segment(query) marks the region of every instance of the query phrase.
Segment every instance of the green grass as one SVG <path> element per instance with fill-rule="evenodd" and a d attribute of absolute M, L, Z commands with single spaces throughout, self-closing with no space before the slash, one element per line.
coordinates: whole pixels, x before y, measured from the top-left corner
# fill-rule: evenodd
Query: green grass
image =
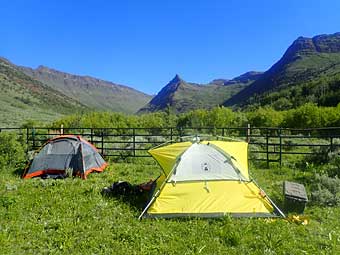
<path fill-rule="evenodd" d="M 305 214 L 309 219 L 309 225 L 296 224 L 282 219 L 271 220 L 259 219 L 235 219 L 228 217 L 217 219 L 150 219 L 138 220 L 141 209 L 132 202 L 121 198 L 102 196 L 100 192 L 105 187 L 118 180 L 125 180 L 135 184 L 147 181 L 151 178 L 155 178 L 159 172 L 159 166 L 152 159 L 136 159 L 129 162 L 112 163 L 106 171 L 100 174 L 91 174 L 86 181 L 71 178 L 63 180 L 43 180 L 39 179 L 23 180 L 11 170 L 0 172 L 0 254 L 337 254 L 340 249 L 340 207 L 329 207 L 307 206 Z M 262 169 L 258 167 L 252 172 L 258 182 L 278 204 L 282 204 L 282 180 L 294 180 L 307 184 L 311 174 L 295 169 Z"/>

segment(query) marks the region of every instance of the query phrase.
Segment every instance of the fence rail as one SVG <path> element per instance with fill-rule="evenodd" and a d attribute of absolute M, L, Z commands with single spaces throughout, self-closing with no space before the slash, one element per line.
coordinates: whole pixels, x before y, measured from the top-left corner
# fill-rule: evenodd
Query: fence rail
<path fill-rule="evenodd" d="M 281 128 L 249 127 L 223 127 L 219 128 L 211 127 L 183 128 L 167 127 L 169 128 L 64 128 L 57 129 L 36 127 L 32 128 L 0 128 L 0 132 L 9 131 L 16 132 L 22 141 L 26 143 L 28 151 L 37 149 L 50 138 L 63 134 L 81 135 L 95 145 L 104 157 L 149 157 L 147 150 L 153 147 L 169 141 L 177 141 L 186 136 L 196 135 L 205 136 L 214 136 L 218 139 L 221 137 L 230 137 L 244 140 L 249 142 L 250 159 L 262 161 L 269 163 L 274 162 L 281 164 L 285 157 L 289 155 L 320 155 L 334 151 L 340 147 L 340 127 L 324 128 L 297 129 Z"/>

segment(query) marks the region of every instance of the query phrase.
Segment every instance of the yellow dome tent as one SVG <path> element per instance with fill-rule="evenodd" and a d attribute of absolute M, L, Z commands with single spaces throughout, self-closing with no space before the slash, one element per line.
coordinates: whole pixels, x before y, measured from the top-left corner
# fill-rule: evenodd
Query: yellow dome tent
<path fill-rule="evenodd" d="M 182 142 L 156 147 L 148 151 L 159 164 L 162 169 L 162 173 L 156 182 L 152 197 L 143 211 L 139 218 L 146 217 L 162 217 L 166 218 L 177 217 L 220 217 L 226 215 L 230 215 L 236 217 L 270 217 L 285 216 L 280 210 L 249 176 L 248 169 L 248 143 L 241 141 L 201 141 L 197 138 L 192 141 Z"/>

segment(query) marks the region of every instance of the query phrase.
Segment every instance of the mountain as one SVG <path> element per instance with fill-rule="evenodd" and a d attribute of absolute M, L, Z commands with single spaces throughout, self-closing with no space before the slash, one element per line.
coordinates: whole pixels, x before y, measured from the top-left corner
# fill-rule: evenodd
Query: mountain
<path fill-rule="evenodd" d="M 59 71 L 44 66 L 40 66 L 35 69 L 24 67 L 19 67 L 21 71 L 33 78 L 66 95 L 74 99 L 93 110 L 107 110 L 126 113 L 134 113 L 139 109 L 147 104 L 150 100 L 151 96 L 129 87 L 102 80 L 88 76 L 83 76 L 71 74 Z"/>
<path fill-rule="evenodd" d="M 0 106 L 1 110 L 0 121 L 0 127 L 5 127 L 22 124 L 26 120 L 32 120 L 49 121 L 61 116 L 67 114 L 88 110 L 85 106 L 65 95 L 36 80 L 33 79 L 19 70 L 7 60 L 3 58 L 0 58 Z"/>
<path fill-rule="evenodd" d="M 340 33 L 328 35 L 319 35 L 312 38 L 298 37 L 286 51 L 280 60 L 264 73 L 253 83 L 226 101 L 223 105 L 230 106 L 265 105 L 270 105 L 277 109 L 287 109 L 295 107 L 307 102 L 313 102 L 322 105 L 335 105 L 340 102 Z"/>
<path fill-rule="evenodd" d="M 260 76 L 264 73 L 262 72 L 250 71 L 241 75 L 230 80 L 226 79 L 216 79 L 210 82 L 209 84 L 224 85 L 231 85 L 239 83 L 243 83 L 248 84 L 260 78 Z"/>
<path fill-rule="evenodd" d="M 203 85 L 199 84 L 191 83 L 185 81 L 177 75 L 150 101 L 148 105 L 140 109 L 139 113 L 161 111 L 170 108 L 173 112 L 179 113 L 195 109 L 208 109 L 222 104 L 227 99 L 241 90 L 249 84 L 258 78 L 260 73 L 256 72 L 249 72 L 231 80 L 221 79 L 217 79 L 212 81 L 208 84 Z"/>

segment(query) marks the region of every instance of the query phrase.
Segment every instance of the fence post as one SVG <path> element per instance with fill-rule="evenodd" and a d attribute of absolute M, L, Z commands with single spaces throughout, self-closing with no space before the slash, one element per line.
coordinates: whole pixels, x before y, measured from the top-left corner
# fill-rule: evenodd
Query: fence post
<path fill-rule="evenodd" d="M 334 149 L 333 146 L 333 138 L 331 135 L 330 140 L 330 150 L 332 153 Z"/>
<path fill-rule="evenodd" d="M 35 129 L 36 128 L 32 127 L 32 145 L 34 151 L 35 149 Z"/>
<path fill-rule="evenodd" d="M 92 127 L 90 131 L 91 133 L 90 134 L 91 144 L 93 144 L 93 129 Z"/>
<path fill-rule="evenodd" d="M 279 128 L 279 145 L 280 143 L 279 147 L 280 145 L 279 150 L 279 163 L 281 168 L 282 164 L 282 130 L 283 129 Z"/>
<path fill-rule="evenodd" d="M 101 153 L 104 157 L 104 133 L 105 132 L 101 131 Z"/>
<path fill-rule="evenodd" d="M 29 129 L 27 126 L 26 131 L 26 152 L 30 151 L 29 150 Z"/>
<path fill-rule="evenodd" d="M 135 151 L 136 147 L 135 145 L 136 139 L 135 128 L 133 128 L 133 156 L 136 157 L 136 149 Z"/>
<path fill-rule="evenodd" d="M 62 123 L 61 125 L 60 132 L 62 136 L 64 133 L 64 128 L 63 130 L 64 127 Z"/>
<path fill-rule="evenodd" d="M 266 150 L 267 164 L 267 168 L 269 168 L 269 132 L 267 127 L 266 130 Z"/>
<path fill-rule="evenodd" d="M 222 131 L 222 136 L 223 138 L 225 134 L 225 130 L 223 126 Z"/>
<path fill-rule="evenodd" d="M 250 138 L 251 132 L 250 125 L 248 122 L 247 127 L 247 131 L 246 135 L 247 143 L 250 143 Z"/>
<path fill-rule="evenodd" d="M 182 140 L 183 128 L 181 127 L 180 126 L 179 133 L 180 140 Z"/>
<path fill-rule="evenodd" d="M 172 144 L 173 136 L 173 129 L 171 126 L 170 131 L 170 140 Z"/>

